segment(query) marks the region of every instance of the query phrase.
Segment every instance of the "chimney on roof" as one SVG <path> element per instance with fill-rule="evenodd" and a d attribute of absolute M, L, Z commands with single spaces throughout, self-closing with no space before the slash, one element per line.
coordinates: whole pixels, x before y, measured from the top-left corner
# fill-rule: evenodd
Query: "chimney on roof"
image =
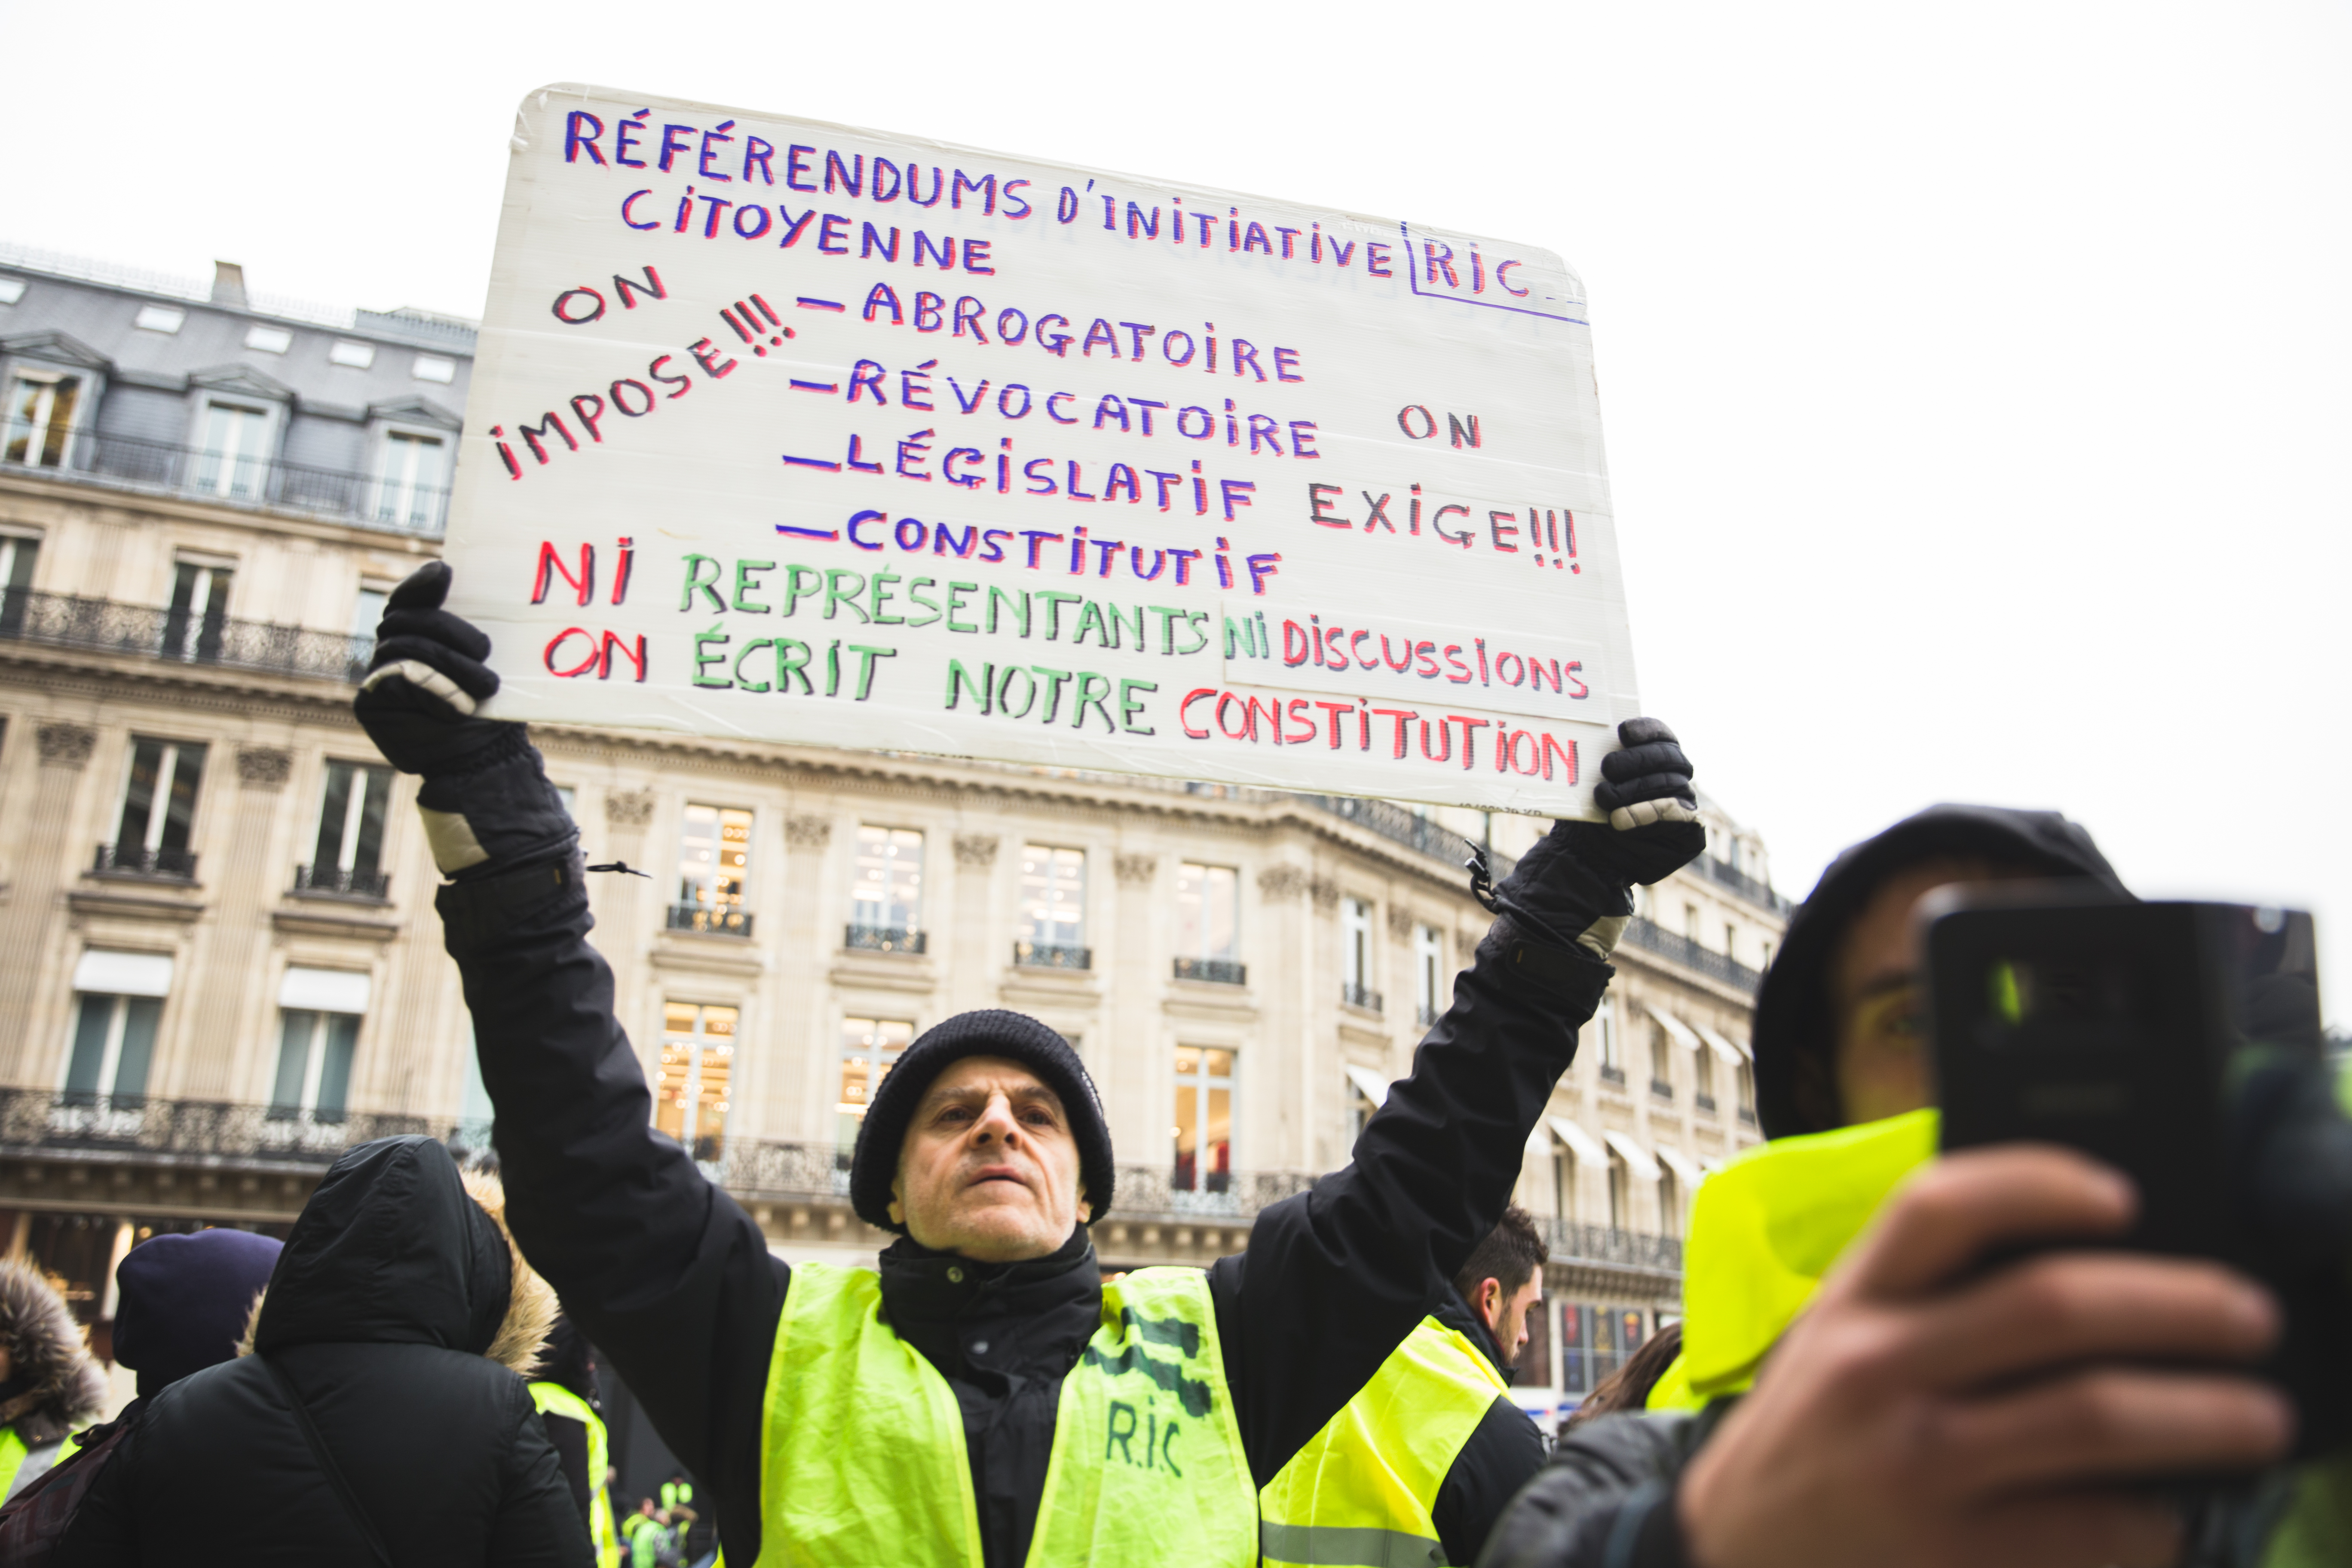
<path fill-rule="evenodd" d="M 215 273 L 210 295 L 212 302 L 239 309 L 247 307 L 247 299 L 242 266 L 234 262 L 215 260 Z"/>

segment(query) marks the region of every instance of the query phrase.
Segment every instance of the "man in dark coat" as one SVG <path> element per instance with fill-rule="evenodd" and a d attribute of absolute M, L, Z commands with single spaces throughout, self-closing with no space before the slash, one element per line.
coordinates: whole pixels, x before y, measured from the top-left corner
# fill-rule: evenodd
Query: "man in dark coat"
<path fill-rule="evenodd" d="M 2048 1254 L 1985 1279 L 1965 1269 L 1996 1245 L 2115 1236 L 2129 1220 L 2127 1184 L 2070 1152 L 2012 1149 L 1968 1152 L 1936 1163 L 1892 1197 L 1764 1360 L 1751 1393 L 1714 1398 L 1702 1411 L 1607 1415 L 1572 1427 L 1489 1538 L 1481 1568 L 1743 1568 L 1752 1565 L 2174 1563 L 2183 1522 L 2145 1478 L 2250 1468 L 2284 1452 L 2292 1419 L 2273 1392 L 2241 1377 L 2096 1363 L 2252 1361 L 2275 1333 L 2275 1310 L 2257 1287 L 2211 1266 L 2119 1254 Z M 2064 879 L 2130 897 L 2084 830 L 2056 813 L 1950 805 L 1923 811 L 1838 857 L 1794 917 L 1759 996 L 1753 1036 L 1759 1114 L 1770 1153 L 1837 1156 L 1854 1143 L 1839 1131 L 1933 1143 L 1907 1114 L 1934 1104 L 1915 913 L 1936 888 L 2021 879 Z M 1707 1303 L 1690 1300 L 1685 1347 Z M 1708 1240 L 1695 1221 L 1689 1260 Z M 1854 1202 L 1853 1226 L 1874 1205 Z"/>
<path fill-rule="evenodd" d="M 160 1393 L 94 1482 L 58 1553 L 62 1567 L 225 1563 L 240 1568 L 376 1561 L 370 1536 L 382 1540 L 395 1568 L 588 1568 L 588 1536 L 517 1366 L 534 1360 L 552 1316 L 551 1297 L 514 1289 L 520 1265 L 500 1226 L 467 1191 L 446 1150 L 430 1139 L 404 1136 L 361 1145 L 338 1159 L 294 1225 L 256 1324 L 253 1354 L 189 1375 Z M 326 1454 L 323 1461 L 304 1431 L 305 1414 Z"/>
<path fill-rule="evenodd" d="M 895 1539 L 894 1561 L 971 1561 L 1011 1568 L 1070 1516 L 1042 1506 L 1060 1402 L 1087 1378 L 1151 1374 L 1184 1409 L 1145 1426 L 1151 1389 L 1119 1395 L 1108 1433 L 1082 1431 L 1057 1481 L 1092 1496 L 1158 1483 L 1166 1498 L 1237 1466 L 1208 1516 L 1188 1500 L 1150 1501 L 1156 1518 L 1213 1532 L 1216 1559 L 1256 1559 L 1255 1490 L 1324 1426 L 1433 1307 L 1508 1202 L 1525 1144 L 1612 972 L 1605 958 L 1632 910 L 1630 884 L 1664 878 L 1703 847 L 1687 763 L 1665 726 L 1637 720 L 1601 767 L 1609 823 L 1559 823 L 1497 890 L 1503 912 L 1348 1167 L 1257 1215 L 1247 1248 L 1186 1286 L 1167 1271 L 1149 1286 L 1192 1316 L 1113 1310 L 1137 1279 L 1104 1284 L 1087 1226 L 1111 1206 L 1116 1169 L 1098 1098 L 1075 1051 L 1036 1020 L 996 1011 L 943 1021 L 902 1055 L 866 1114 L 849 1184 L 857 1213 L 903 1237 L 881 1255 L 879 1281 L 776 1258 L 757 1223 L 652 1127 L 645 1074 L 614 1013 L 614 976 L 593 947 L 575 833 L 520 726 L 472 716 L 497 686 L 482 633 L 440 608 L 449 573 L 435 563 L 394 594 L 357 711 L 389 761 L 425 778 L 418 800 L 446 885 L 436 899 L 472 1010 L 516 1231 L 586 1330 L 643 1400 L 663 1438 L 715 1498 L 725 1556 L 750 1564 L 766 1546 L 808 1562 L 848 1561 L 856 1531 Z M 779 1421 L 803 1380 L 845 1390 L 844 1342 L 925 1422 L 961 1421 L 845 1484 L 818 1472 L 850 1473 L 869 1399 L 845 1391 L 840 1426 Z M 781 1445 L 808 1461 L 806 1485 L 762 1488 Z M 908 1524 L 919 1479 L 940 1520 L 963 1542 Z M 779 1326 L 796 1311 L 852 1337 L 785 1339 Z M 1152 1536 L 1128 1561 L 1174 1560 L 1182 1542 Z M 969 1476 L 948 1478 L 935 1449 L 961 1449 Z M 871 1311 L 832 1306 L 879 1289 Z M 796 1508 L 802 1530 L 774 1522 Z"/>

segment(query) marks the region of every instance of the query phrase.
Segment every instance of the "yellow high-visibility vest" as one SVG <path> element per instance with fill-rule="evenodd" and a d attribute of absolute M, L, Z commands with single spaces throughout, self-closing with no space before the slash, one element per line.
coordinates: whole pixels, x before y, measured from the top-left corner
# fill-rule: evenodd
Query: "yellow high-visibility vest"
<path fill-rule="evenodd" d="M 947 1381 L 883 1316 L 879 1277 L 866 1269 L 794 1264 L 780 1319 L 766 1390 L 760 1503 L 763 1568 L 982 1568 L 982 1544 L 960 1405 Z M 1257 1558 L 1255 1498 L 1224 1374 L 1206 1275 L 1197 1269 L 1152 1267 L 1103 1285 L 1099 1326 L 1063 1383 L 1029 1565 L 1135 1567 L 1249 1568 Z"/>
<path fill-rule="evenodd" d="M 619 1568 L 622 1552 L 608 1490 L 604 1483 L 609 1459 L 608 1432 L 604 1423 L 584 1399 L 558 1383 L 541 1381 L 529 1384 L 534 1405 L 541 1415 L 551 1414 L 580 1422 L 587 1432 L 587 1462 L 590 1474 L 590 1533 L 600 1568 Z"/>
<path fill-rule="evenodd" d="M 5 1497 L 30 1451 L 12 1425 L 0 1430 L 0 1497 Z"/>
<path fill-rule="evenodd" d="M 1906 1174 L 1933 1159 L 1938 1144 L 1939 1114 L 1931 1109 L 1828 1132 L 1775 1140 L 1740 1154 L 1707 1178 L 1696 1191 L 1685 1249 L 1682 1352 L 1649 1394 L 1648 1408 L 1693 1410 L 1750 1387 L 1763 1358 L 1817 1290 L 1822 1279 Z"/>
<path fill-rule="evenodd" d="M 1433 1518 L 1436 1496 L 1454 1463 L 1497 1397 L 1507 1397 L 1508 1386 L 1489 1360 L 1461 1332 L 1425 1317 L 1359 1393 L 1260 1492 L 1262 1560 L 1269 1568 L 1338 1564 L 1349 1568 L 1443 1568 L 1448 1562 Z"/>

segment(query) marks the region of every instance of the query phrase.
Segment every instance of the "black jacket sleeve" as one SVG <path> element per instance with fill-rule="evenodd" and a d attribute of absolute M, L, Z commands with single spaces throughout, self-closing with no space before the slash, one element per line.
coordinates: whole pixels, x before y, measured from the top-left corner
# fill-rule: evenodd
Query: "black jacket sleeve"
<path fill-rule="evenodd" d="M 1687 1568 L 1675 1510 L 1675 1485 L 1690 1456 L 1715 1423 L 1710 1415 L 1623 1414 L 1602 1416 L 1571 1429 L 1554 1448 L 1551 1458 L 1499 1520 L 1488 1537 L 1478 1568 Z"/>
<path fill-rule="evenodd" d="M 752 1219 L 653 1129 L 646 1079 L 614 1015 L 613 973 L 586 939 L 592 926 L 577 854 L 439 890 L 446 944 L 459 966 L 475 1028 L 513 1229 L 529 1258 L 641 1400 L 667 1446 L 715 1497 L 728 1557 L 748 1563 L 759 1557 L 760 1436 L 766 1372 L 789 1276 Z"/>
<path fill-rule="evenodd" d="M 566 1485 L 584 1521 L 588 1517 L 593 1484 L 588 1475 L 588 1429 L 583 1422 L 550 1413 L 542 1413 L 542 1424 L 549 1441 L 557 1454 Z"/>
<path fill-rule="evenodd" d="M 1508 1395 L 1498 1395 L 1458 1455 L 1442 1484 L 1433 1509 L 1433 1518 L 1449 1564 L 1474 1563 L 1490 1531 L 1522 1487 L 1542 1468 L 1546 1456 L 1542 1437 L 1535 1424 Z"/>
<path fill-rule="evenodd" d="M 501 1498 L 483 1561 L 501 1568 L 593 1568 L 595 1560 L 584 1513 L 576 1504 L 539 1415 L 525 1393 L 506 1455 Z"/>
<path fill-rule="evenodd" d="M 1255 1479 L 1261 1487 L 1349 1401 L 1446 1289 L 1453 1275 L 1499 1219 L 1519 1174 L 1526 1142 L 1576 1049 L 1578 1029 L 1591 1016 L 1614 970 L 1589 956 L 1526 940 L 1508 919 L 1498 920 L 1455 984 L 1454 1004 L 1418 1047 L 1413 1069 L 1366 1124 L 1349 1165 L 1257 1216 L 1246 1251 L 1213 1264 L 1210 1277 L 1227 1373 Z"/>

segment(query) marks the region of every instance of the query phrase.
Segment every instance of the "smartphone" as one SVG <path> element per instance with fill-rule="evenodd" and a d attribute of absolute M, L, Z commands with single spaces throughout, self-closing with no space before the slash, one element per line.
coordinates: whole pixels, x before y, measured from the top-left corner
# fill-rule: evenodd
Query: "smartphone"
<path fill-rule="evenodd" d="M 2249 1041 L 2250 1014 L 2299 966 L 2312 1019 L 2305 1033 L 2316 1044 L 2315 950 L 2308 914 L 2207 902 L 2123 903 L 2058 882 L 2027 891 L 2013 884 L 1947 894 L 1928 914 L 1927 973 L 1943 1146 L 1948 1150 L 2023 1140 L 2068 1144 L 2121 1170 L 2138 1185 L 2143 1207 L 2126 1246 L 2175 1255 L 2239 1257 L 2242 1240 L 2233 1223 L 2228 1102 L 2232 1059 Z"/>

